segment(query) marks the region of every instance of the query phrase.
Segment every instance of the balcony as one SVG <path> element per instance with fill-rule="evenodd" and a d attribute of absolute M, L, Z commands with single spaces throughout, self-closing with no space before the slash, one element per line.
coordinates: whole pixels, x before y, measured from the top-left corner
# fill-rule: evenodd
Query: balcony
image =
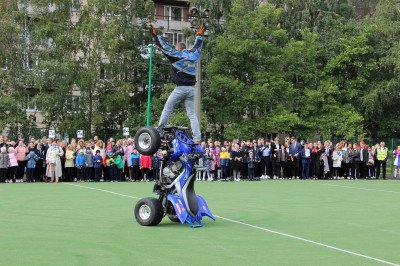
<path fill-rule="evenodd" d="M 26 8 L 26 11 L 27 15 L 33 15 L 35 11 L 36 12 L 40 10 L 39 9 L 46 9 L 50 12 L 52 12 L 56 9 L 56 5 L 55 4 L 49 5 L 49 6 L 45 8 L 41 7 L 38 7 L 37 5 L 30 3 L 29 2 L 25 3 L 18 2 L 17 5 L 19 10 Z"/>
<path fill-rule="evenodd" d="M 153 17 L 158 20 L 152 24 L 156 28 L 162 27 L 167 31 L 182 31 L 183 28 L 190 28 L 190 23 L 189 18 L 174 18 L 167 16 L 163 16 L 157 15 Z M 137 19 L 137 23 L 141 23 L 141 19 Z"/>

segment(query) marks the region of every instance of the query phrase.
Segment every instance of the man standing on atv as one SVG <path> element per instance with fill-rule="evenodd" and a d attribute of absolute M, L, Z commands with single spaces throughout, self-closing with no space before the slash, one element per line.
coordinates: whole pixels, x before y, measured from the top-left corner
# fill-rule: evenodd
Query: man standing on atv
<path fill-rule="evenodd" d="M 201 134 L 198 120 L 195 113 L 195 90 L 194 86 L 196 82 L 196 78 L 195 78 L 198 59 L 199 59 L 203 42 L 201 36 L 204 30 L 203 26 L 196 34 L 196 40 L 192 49 L 187 51 L 185 44 L 181 42 L 176 44 L 175 49 L 173 48 L 164 41 L 160 35 L 158 35 L 151 24 L 151 32 L 154 38 L 155 43 L 171 62 L 171 81 L 177 85 L 169 97 L 165 105 L 159 121 L 158 130 L 160 137 L 163 137 L 163 133 L 161 129 L 164 128 L 168 121 L 170 116 L 179 103 L 184 102 L 188 116 L 190 120 L 193 133 L 193 140 L 196 144 L 200 144 Z"/>

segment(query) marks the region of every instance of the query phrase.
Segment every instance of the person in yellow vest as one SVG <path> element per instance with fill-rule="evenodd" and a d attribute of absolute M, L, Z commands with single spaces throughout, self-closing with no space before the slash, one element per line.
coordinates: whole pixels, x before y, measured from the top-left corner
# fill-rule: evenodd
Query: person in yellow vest
<path fill-rule="evenodd" d="M 380 175 L 380 167 L 382 164 L 382 169 L 383 179 L 386 179 L 386 163 L 388 158 L 389 158 L 388 154 L 388 150 L 385 146 L 385 142 L 381 141 L 380 146 L 376 151 L 376 156 L 377 160 L 376 164 L 377 170 L 376 175 L 376 179 L 379 179 Z"/>

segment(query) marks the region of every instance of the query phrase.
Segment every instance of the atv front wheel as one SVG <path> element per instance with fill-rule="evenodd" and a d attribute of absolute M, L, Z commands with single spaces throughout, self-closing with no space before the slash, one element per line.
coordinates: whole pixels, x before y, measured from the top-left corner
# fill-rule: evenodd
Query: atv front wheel
<path fill-rule="evenodd" d="M 179 222 L 180 223 L 181 222 L 177 216 L 175 215 L 168 215 L 168 218 L 173 222 Z"/>
<path fill-rule="evenodd" d="M 157 152 L 160 147 L 161 141 L 160 135 L 156 129 L 152 127 L 146 126 L 141 128 L 136 132 L 135 137 L 135 147 L 138 151 L 140 154 L 147 155 L 152 155 Z"/>

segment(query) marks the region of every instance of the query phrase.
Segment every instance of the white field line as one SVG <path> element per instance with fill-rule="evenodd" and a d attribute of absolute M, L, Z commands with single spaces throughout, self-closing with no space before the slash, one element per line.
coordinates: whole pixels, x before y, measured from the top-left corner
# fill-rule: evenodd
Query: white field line
<path fill-rule="evenodd" d="M 241 222 L 222 217 L 221 216 L 213 215 L 216 217 L 224 220 L 243 225 L 257 229 L 280 235 L 288 237 L 302 241 L 314 244 L 335 250 L 361 257 L 380 262 L 388 265 L 399 266 L 400 266 L 399 264 L 397 264 L 376 258 L 364 255 L 346 250 L 338 248 L 328 245 L 298 237 L 283 233 L 256 226 Z M 99 189 L 83 186 L 67 183 L 62 183 L 64 184 L 78 187 L 96 190 L 113 194 L 126 197 L 137 199 L 141 199 L 142 198 L 117 193 L 110 191 Z"/>
<path fill-rule="evenodd" d="M 64 183 L 63 181 L 63 184 L 79 187 L 84 188 L 96 190 L 109 193 L 117 195 L 131 198 L 138 199 L 140 200 L 142 198 L 136 197 L 131 196 L 118 193 L 106 190 L 99 189 L 90 187 L 82 186 L 68 183 Z"/>
<path fill-rule="evenodd" d="M 361 188 L 357 187 L 345 186 L 336 185 L 328 184 L 321 184 L 319 185 L 327 186 L 331 186 L 340 187 L 349 188 L 363 190 L 376 191 L 380 192 L 395 193 L 400 193 L 400 192 L 396 191 L 379 190 L 375 189 Z"/>

